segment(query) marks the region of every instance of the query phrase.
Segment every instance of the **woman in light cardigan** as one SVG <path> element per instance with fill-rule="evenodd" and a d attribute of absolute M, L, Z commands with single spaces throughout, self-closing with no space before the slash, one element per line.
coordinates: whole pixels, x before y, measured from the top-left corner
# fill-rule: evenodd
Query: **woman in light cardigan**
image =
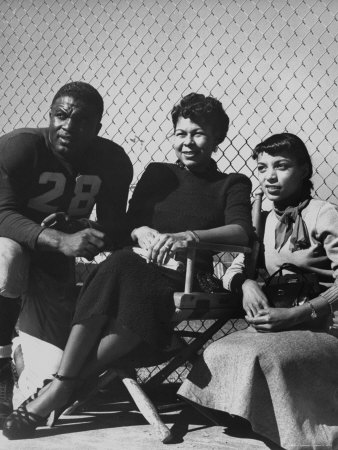
<path fill-rule="evenodd" d="M 264 256 L 266 268 L 271 275 L 284 263 L 291 263 L 308 272 L 317 273 L 323 293 L 303 305 L 291 308 L 272 308 L 256 280 L 246 279 L 243 264 L 235 263 L 226 274 L 226 285 L 243 289 L 243 305 L 249 325 L 248 329 L 234 333 L 210 345 L 196 364 L 179 391 L 179 395 L 196 405 L 221 411 L 247 419 L 254 431 L 287 449 L 338 448 L 338 342 L 333 333 L 326 332 L 338 325 L 338 321 L 333 317 L 338 304 L 338 208 L 328 202 L 312 198 L 312 164 L 306 147 L 299 137 L 286 133 L 270 137 L 255 148 L 253 156 L 257 161 L 259 181 L 267 198 L 273 202 L 274 209 L 267 216 L 264 235 Z M 319 317 L 328 325 L 317 331 L 311 330 L 312 326 Z"/>

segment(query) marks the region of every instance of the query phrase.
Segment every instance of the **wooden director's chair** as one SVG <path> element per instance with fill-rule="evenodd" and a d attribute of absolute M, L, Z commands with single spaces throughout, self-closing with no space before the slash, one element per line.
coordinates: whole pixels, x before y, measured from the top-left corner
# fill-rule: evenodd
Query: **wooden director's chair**
<path fill-rule="evenodd" d="M 225 291 L 221 293 L 192 292 L 193 276 L 196 251 L 201 250 L 209 250 L 216 253 L 248 253 L 248 267 L 254 274 L 259 248 L 259 239 L 257 238 L 251 247 L 237 246 L 207 243 L 193 243 L 188 246 L 185 285 L 184 292 L 175 292 L 174 297 L 176 310 L 172 319 L 174 328 L 181 322 L 188 320 L 202 320 L 211 319 L 215 321 L 203 332 L 195 331 L 176 330 L 175 335 L 182 342 L 182 338 L 190 338 L 190 342 L 182 345 L 162 369 L 141 385 L 136 381 L 135 370 L 114 367 L 108 370 L 100 377 L 97 385 L 89 395 L 66 410 L 64 414 L 68 415 L 73 414 L 86 403 L 91 397 L 117 377 L 122 381 L 142 415 L 154 428 L 160 439 L 164 444 L 172 441 L 173 437 L 169 428 L 165 425 L 153 403 L 144 391 L 142 387 L 151 389 L 161 384 L 172 373 L 178 368 L 188 362 L 193 362 L 203 347 L 229 320 L 243 317 L 243 311 L 241 301 L 241 296 Z M 253 222 L 256 232 L 256 237 L 260 234 L 260 217 L 262 194 L 260 190 L 255 196 L 253 208 Z M 156 364 L 148 364 L 152 366 Z"/>

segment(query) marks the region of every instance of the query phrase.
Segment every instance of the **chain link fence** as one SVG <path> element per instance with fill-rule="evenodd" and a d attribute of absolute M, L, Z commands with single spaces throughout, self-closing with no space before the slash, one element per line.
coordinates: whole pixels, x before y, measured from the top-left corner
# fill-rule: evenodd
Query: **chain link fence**
<path fill-rule="evenodd" d="M 133 186 L 149 161 L 174 161 L 171 138 L 170 110 L 181 96 L 193 91 L 209 94 L 221 100 L 231 120 L 229 133 L 215 156 L 221 171 L 240 171 L 251 178 L 255 190 L 258 184 L 255 173 L 255 164 L 250 157 L 252 148 L 269 134 L 287 131 L 296 134 L 304 140 L 311 154 L 315 170 L 314 178 L 315 194 L 338 205 L 338 161 L 335 148 L 338 136 L 336 125 L 337 107 L 338 2 L 334 0 L 169 0 L 67 0 L 0 0 L 1 38 L 0 94 L 2 111 L 0 122 L 1 134 L 20 127 L 46 126 L 51 99 L 61 85 L 72 80 L 81 80 L 92 83 L 106 100 L 101 135 L 115 141 L 124 147 L 133 162 L 135 175 Z"/>

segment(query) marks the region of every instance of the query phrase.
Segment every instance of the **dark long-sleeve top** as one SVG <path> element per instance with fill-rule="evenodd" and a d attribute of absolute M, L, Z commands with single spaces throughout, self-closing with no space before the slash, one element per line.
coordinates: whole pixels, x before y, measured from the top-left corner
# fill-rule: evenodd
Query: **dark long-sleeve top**
<path fill-rule="evenodd" d="M 233 173 L 227 174 L 219 172 L 214 161 L 207 173 L 197 174 L 185 169 L 176 164 L 168 163 L 150 163 L 137 185 L 129 205 L 128 216 L 132 228 L 146 225 L 162 233 L 174 233 L 189 230 L 207 230 L 225 225 L 236 224 L 241 226 L 249 237 L 252 231 L 250 196 L 251 188 L 251 182 L 245 175 Z M 211 258 L 207 258 L 209 267 Z"/>
<path fill-rule="evenodd" d="M 38 235 L 42 230 L 40 223 L 49 214 L 59 211 L 67 213 L 72 218 L 88 218 L 95 203 L 98 222 L 113 242 L 123 233 L 126 226 L 125 220 L 128 191 L 133 172 L 130 160 L 122 148 L 109 140 L 99 137 L 95 138 L 91 146 L 84 153 L 77 167 L 72 167 L 53 152 L 49 141 L 47 128 L 35 129 L 26 128 L 13 131 L 0 138 L 0 236 L 11 238 L 26 247 L 35 250 Z"/>

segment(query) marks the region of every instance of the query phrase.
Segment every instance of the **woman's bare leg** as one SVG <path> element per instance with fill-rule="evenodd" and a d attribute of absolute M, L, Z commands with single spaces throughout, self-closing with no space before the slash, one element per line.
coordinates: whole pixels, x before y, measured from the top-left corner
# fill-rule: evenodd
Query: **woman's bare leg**
<path fill-rule="evenodd" d="M 105 334 L 101 339 L 97 348 L 88 358 L 82 373 L 80 376 L 86 379 L 93 375 L 98 375 L 116 360 L 130 352 L 141 343 L 141 339 L 136 335 L 120 325 L 116 324 L 115 320 L 112 320 L 109 325 L 105 330 Z"/>
<path fill-rule="evenodd" d="M 27 404 L 27 410 L 34 412 L 43 417 L 47 416 L 51 411 L 61 406 L 67 401 L 78 382 L 78 378 L 82 368 L 91 352 L 97 344 L 103 329 L 107 322 L 107 316 L 95 316 L 82 323 L 76 324 L 72 327 L 58 370 L 58 374 L 70 377 L 74 377 L 74 381 L 63 382 L 55 378 L 45 391 L 33 401 Z"/>
<path fill-rule="evenodd" d="M 73 325 L 59 366 L 58 373 L 69 377 L 78 377 L 81 370 L 89 355 L 96 346 L 104 328 L 108 320 L 108 316 L 95 316 L 83 322 Z"/>
<path fill-rule="evenodd" d="M 66 381 L 62 381 L 54 379 L 47 390 L 26 406 L 27 410 L 35 413 L 45 418 L 53 410 L 63 406 L 67 401 L 73 392 L 75 387 L 79 385 L 79 379 L 84 380 L 91 375 L 100 373 L 105 367 L 118 358 L 126 354 L 137 346 L 141 342 L 140 338 L 121 326 L 117 326 L 114 321 L 111 321 L 103 338 L 97 343 L 103 327 L 107 319 L 107 316 L 98 316 L 79 324 L 73 325 L 58 371 L 59 375 L 67 377 L 74 377 L 74 380 Z"/>

